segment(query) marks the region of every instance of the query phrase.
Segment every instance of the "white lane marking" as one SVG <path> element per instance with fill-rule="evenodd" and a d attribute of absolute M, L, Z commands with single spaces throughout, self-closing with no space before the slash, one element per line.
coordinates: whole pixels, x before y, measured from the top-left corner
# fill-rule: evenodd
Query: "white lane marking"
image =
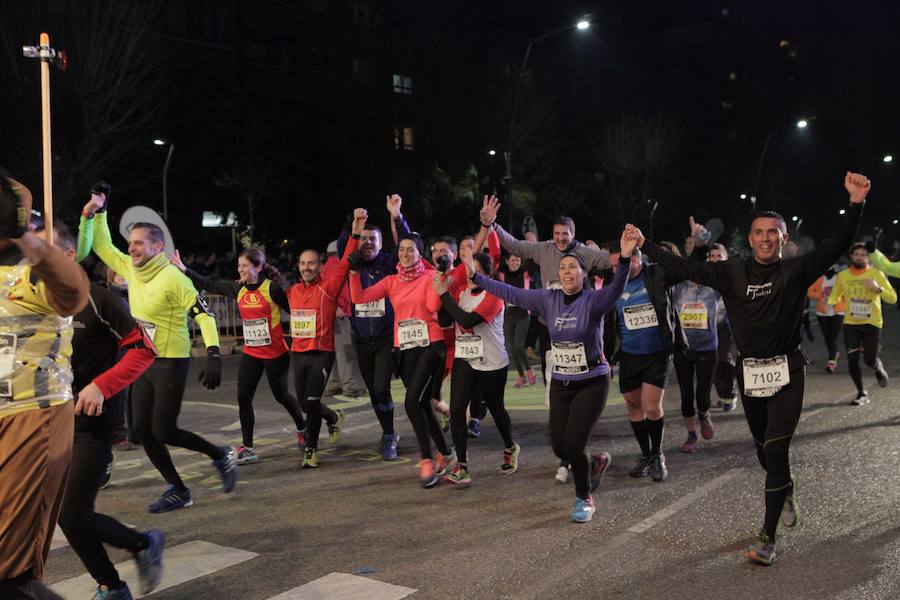
<path fill-rule="evenodd" d="M 364 577 L 343 573 L 334 572 L 273 597 L 268 600 L 346 600 L 364 598 L 368 600 L 399 600 L 415 593 L 416 589 L 390 584 Z"/>
<path fill-rule="evenodd" d="M 162 580 L 155 591 L 161 591 L 224 569 L 256 557 L 258 554 L 234 548 L 226 547 L 199 540 L 185 543 L 165 550 L 163 558 L 164 570 Z M 85 597 L 85 591 L 97 586 L 90 574 L 86 574 L 59 582 L 51 586 L 52 590 L 66 598 L 72 599 Z M 128 560 L 115 565 L 121 579 L 128 583 L 134 597 L 142 597 L 138 592 L 138 579 L 134 561 Z"/>
<path fill-rule="evenodd" d="M 733 471 L 719 476 L 703 485 L 633 526 L 628 528 L 626 531 L 639 534 L 643 533 L 685 508 L 699 498 L 722 486 L 733 478 L 737 476 L 737 472 Z"/>

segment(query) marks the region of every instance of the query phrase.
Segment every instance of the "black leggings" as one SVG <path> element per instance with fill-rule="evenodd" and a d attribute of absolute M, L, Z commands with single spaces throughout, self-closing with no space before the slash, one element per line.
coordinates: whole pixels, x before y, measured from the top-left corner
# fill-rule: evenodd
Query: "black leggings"
<path fill-rule="evenodd" d="M 401 378 L 406 388 L 405 409 L 414 430 L 423 460 L 432 458 L 430 439 L 434 441 L 438 451 L 445 455 L 451 454 L 431 405 L 431 394 L 435 379 L 443 376 L 444 363 L 446 359 L 446 345 L 440 340 L 425 347 L 417 347 L 401 351 L 399 370 Z"/>
<path fill-rule="evenodd" d="M 394 405 L 391 392 L 391 381 L 395 363 L 395 358 L 392 335 L 369 342 L 358 338 L 355 344 L 360 372 L 370 395 L 372 406 L 382 428 L 383 434 L 390 435 L 394 433 Z"/>
<path fill-rule="evenodd" d="M 862 325 L 844 325 L 844 339 L 847 352 L 849 370 L 851 377 L 859 392 L 863 391 L 862 373 L 860 368 L 859 359 L 861 349 L 862 351 L 864 363 L 875 370 L 881 365 L 878 357 L 881 330 L 873 325 L 866 324 Z"/>
<path fill-rule="evenodd" d="M 571 465 L 577 497 L 587 499 L 590 493 L 590 483 L 589 479 L 590 461 L 586 452 L 587 443 L 596 422 L 604 410 L 609 392 L 610 378 L 608 374 L 581 381 L 564 382 L 553 378 L 550 384 L 550 406 L 549 417 L 552 448 L 557 457 Z"/>
<path fill-rule="evenodd" d="M 307 414 L 307 425 L 306 446 L 312 448 L 317 449 L 322 420 L 333 425 L 337 420 L 337 415 L 333 410 L 322 404 L 321 400 L 327 382 L 334 364 L 335 356 L 334 352 L 312 351 L 293 353 L 295 392 L 301 407 Z"/>
<path fill-rule="evenodd" d="M 717 334 L 718 340 L 717 359 L 717 363 L 713 378 L 713 382 L 719 399 L 732 399 L 736 397 L 735 380 L 735 367 L 734 342 L 728 325 L 723 325 L 718 328 Z"/>
<path fill-rule="evenodd" d="M 268 359 L 258 358 L 244 354 L 241 359 L 238 374 L 237 383 L 239 411 L 243 442 L 244 446 L 253 448 L 253 437 L 255 421 L 255 417 L 252 404 L 257 386 L 264 371 L 276 401 L 284 407 L 292 418 L 298 431 L 304 430 L 305 425 L 299 403 L 295 397 L 289 394 L 287 386 L 287 379 L 290 366 L 289 354 L 285 353 L 276 358 Z"/>
<path fill-rule="evenodd" d="M 817 319 L 819 323 L 824 338 L 828 353 L 828 360 L 836 360 L 838 337 L 842 327 L 844 315 L 836 314 L 832 316 L 827 316 L 817 315 Z"/>
<path fill-rule="evenodd" d="M 527 356 L 526 343 L 530 322 L 530 314 L 520 309 L 508 309 L 504 313 L 504 334 L 506 350 L 514 367 L 520 377 L 524 376 L 525 372 L 529 368 Z"/>
<path fill-rule="evenodd" d="M 756 446 L 758 460 L 766 472 L 765 489 L 765 513 L 764 528 L 765 532 L 773 542 L 785 499 L 792 487 L 789 460 L 789 446 L 799 421 L 802 408 L 805 379 L 805 368 L 790 372 L 790 383 L 774 395 L 767 398 L 747 397 L 744 391 L 742 369 L 738 369 L 738 379 L 744 406 L 745 416 Z"/>
<path fill-rule="evenodd" d="M 99 486 L 112 459 L 110 432 L 83 427 L 76 421 L 71 469 L 58 522 L 70 544 L 98 585 L 116 587 L 120 584 L 119 576 L 104 547 L 104 543 L 136 553 L 147 547 L 146 537 L 106 515 L 95 513 L 94 506 Z M 75 421 L 93 418 L 80 416 Z"/>
<path fill-rule="evenodd" d="M 157 358 L 147 371 L 133 384 L 132 395 L 135 429 L 148 457 L 169 484 L 180 490 L 186 489 L 172 461 L 166 445 L 180 447 L 205 454 L 214 460 L 223 458 L 224 451 L 196 434 L 178 428 L 177 423 L 185 388 L 190 358 Z"/>
<path fill-rule="evenodd" d="M 454 359 L 451 383 L 451 432 L 459 462 L 467 463 L 467 444 L 468 434 L 466 420 L 466 411 L 476 391 L 480 389 L 480 397 L 488 407 L 506 448 L 512 448 L 511 420 L 504 404 L 504 394 L 508 371 L 507 367 L 491 371 L 480 371 L 473 368 L 465 359 Z"/>
<path fill-rule="evenodd" d="M 681 394 L 681 408 L 683 417 L 692 417 L 696 414 L 694 406 L 696 401 L 697 410 L 702 414 L 707 413 L 710 407 L 710 392 L 718 358 L 716 351 L 696 352 L 689 349 L 681 348 L 674 353 L 674 365 Z M 694 376 L 696 372 L 696 394 L 694 386 Z"/>

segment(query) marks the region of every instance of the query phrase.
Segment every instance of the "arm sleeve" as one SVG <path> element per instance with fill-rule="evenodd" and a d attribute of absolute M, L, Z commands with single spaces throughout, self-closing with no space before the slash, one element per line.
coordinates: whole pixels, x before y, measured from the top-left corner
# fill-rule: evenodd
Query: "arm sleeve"
<path fill-rule="evenodd" d="M 611 265 L 609 258 L 609 250 L 596 250 L 591 247 L 583 246 L 579 248 L 584 254 L 587 259 L 586 262 L 586 267 L 588 271 L 593 270 L 603 271 L 609 269 Z"/>
<path fill-rule="evenodd" d="M 80 219 L 77 244 L 76 257 L 76 262 L 82 262 L 90 254 L 92 247 L 94 235 L 94 231 L 93 218 L 88 218 L 82 215 Z"/>
<path fill-rule="evenodd" d="M 863 203 L 851 205 L 844 220 L 843 228 L 838 236 L 826 239 L 818 247 L 799 258 L 802 262 L 800 272 L 804 286 L 808 286 L 820 276 L 848 250 L 856 234 L 861 218 L 863 210 Z"/>
<path fill-rule="evenodd" d="M 204 290 L 209 293 L 225 296 L 236 296 L 243 284 L 230 281 L 216 280 L 202 275 L 189 268 L 184 273 L 198 290 Z"/>
<path fill-rule="evenodd" d="M 835 284 L 831 291 L 827 300 L 827 304 L 832 305 L 837 304 L 840 300 L 843 294 L 843 278 L 839 274 L 835 279 Z"/>
<path fill-rule="evenodd" d="M 387 296 L 389 292 L 388 286 L 388 282 L 393 279 L 390 277 L 386 277 L 380 280 L 373 285 L 366 288 L 362 288 L 359 273 L 351 273 L 349 277 L 351 301 L 356 304 L 362 304 L 376 301 Z"/>
<path fill-rule="evenodd" d="M 134 329 L 119 340 L 119 349 L 127 349 L 123 357 L 112 367 L 92 380 L 101 391 L 104 397 L 108 399 L 138 379 L 143 372 L 150 367 L 156 357 L 154 351 L 144 343 L 144 332 L 139 326 L 135 325 Z"/>
<path fill-rule="evenodd" d="M 347 229 L 342 229 L 337 239 L 337 250 L 339 255 L 343 256 L 345 248 L 347 243 L 350 238 L 350 233 Z"/>
<path fill-rule="evenodd" d="M 491 294 L 503 300 L 511 302 L 522 308 L 540 313 L 544 308 L 544 301 L 548 290 L 538 289 L 533 289 L 527 290 L 519 288 L 494 280 L 477 272 L 474 279 L 475 284 L 484 289 Z"/>
<path fill-rule="evenodd" d="M 443 306 L 454 320 L 456 322 L 465 329 L 471 329 L 477 325 L 486 321 L 478 312 L 467 312 L 458 305 L 449 292 L 445 292 L 440 297 Z"/>
<path fill-rule="evenodd" d="M 89 282 L 86 274 L 79 264 L 66 257 L 60 250 L 43 243 L 41 247 L 41 255 L 32 267 L 32 271 L 39 280 L 39 288 L 43 288 L 43 294 L 49 306 L 61 316 L 70 316 L 78 313 L 88 304 Z"/>
<path fill-rule="evenodd" d="M 175 279 L 177 287 L 175 291 L 178 299 L 178 303 L 195 321 L 199 327 L 206 347 L 219 346 L 218 326 L 206 300 L 197 291 L 188 278 L 179 272 L 179 278 Z"/>
<path fill-rule="evenodd" d="M 539 243 L 537 242 L 522 241 L 517 239 L 504 230 L 499 224 L 495 224 L 494 230 L 498 237 L 501 246 L 509 252 L 518 256 L 524 260 L 529 258 L 537 260 L 538 256 L 537 247 Z"/>
<path fill-rule="evenodd" d="M 472 312 L 481 316 L 486 323 L 490 323 L 503 311 L 504 303 L 499 298 L 488 293 L 485 297 Z"/>
<path fill-rule="evenodd" d="M 497 232 L 492 230 L 488 236 L 488 252 L 492 259 L 493 267 L 495 272 L 499 270 L 501 265 L 501 246 Z"/>
<path fill-rule="evenodd" d="M 348 241 L 341 258 L 335 265 L 333 270 L 322 284 L 327 296 L 336 297 L 346 281 L 349 268 L 348 256 L 358 248 L 358 239 L 351 237 Z"/>
<path fill-rule="evenodd" d="M 283 310 L 289 314 L 290 312 L 290 304 L 286 293 L 282 287 L 273 282 L 270 286 L 270 291 L 273 301 Z"/>
<path fill-rule="evenodd" d="M 113 244 L 108 224 L 107 217 L 108 213 L 102 212 L 94 215 L 94 236 L 92 246 L 93 250 L 103 262 L 115 272 L 126 279 L 129 279 L 131 275 L 131 261 L 129 256 L 117 249 Z"/>
<path fill-rule="evenodd" d="M 619 264 L 612 281 L 595 294 L 596 300 L 593 304 L 596 312 L 600 318 L 611 309 L 622 294 L 626 284 L 629 271 L 630 261 L 630 257 L 620 257 Z"/>
<path fill-rule="evenodd" d="M 409 225 L 404 216 L 402 216 L 398 219 L 392 219 L 392 222 L 397 233 L 398 237 L 404 234 L 410 233 L 411 230 Z M 394 244 L 395 248 L 398 246 L 396 239 Z"/>
<path fill-rule="evenodd" d="M 895 304 L 898 299 L 897 293 L 889 281 L 887 277 L 883 272 L 876 270 L 875 274 L 875 278 L 877 282 L 883 289 L 881 296 L 882 301 L 889 304 Z"/>
<path fill-rule="evenodd" d="M 642 250 L 651 260 L 658 263 L 668 272 L 680 279 L 687 279 L 699 284 L 708 286 L 721 291 L 720 272 L 722 263 L 699 262 L 677 256 L 663 249 L 651 240 L 645 239 Z"/>
<path fill-rule="evenodd" d="M 877 249 L 875 252 L 869 255 L 873 266 L 877 269 L 892 277 L 900 277 L 900 262 L 890 262 L 885 255 Z"/>

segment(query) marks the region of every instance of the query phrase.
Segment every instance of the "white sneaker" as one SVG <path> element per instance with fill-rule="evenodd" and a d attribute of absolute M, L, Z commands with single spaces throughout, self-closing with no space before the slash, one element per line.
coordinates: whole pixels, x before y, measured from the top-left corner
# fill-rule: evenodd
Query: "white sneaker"
<path fill-rule="evenodd" d="M 566 484 L 568 481 L 568 468 L 564 466 L 560 466 L 557 470 L 555 478 L 559 483 Z"/>

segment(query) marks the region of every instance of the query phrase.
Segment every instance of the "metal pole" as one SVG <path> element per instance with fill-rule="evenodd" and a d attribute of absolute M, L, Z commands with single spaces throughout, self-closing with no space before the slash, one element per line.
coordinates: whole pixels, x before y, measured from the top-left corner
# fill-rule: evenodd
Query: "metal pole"
<path fill-rule="evenodd" d="M 163 171 L 163 217 L 164 221 L 168 222 L 168 214 L 167 209 L 168 205 L 167 188 L 168 173 L 173 154 L 175 149 L 175 143 L 170 143 Z"/>

